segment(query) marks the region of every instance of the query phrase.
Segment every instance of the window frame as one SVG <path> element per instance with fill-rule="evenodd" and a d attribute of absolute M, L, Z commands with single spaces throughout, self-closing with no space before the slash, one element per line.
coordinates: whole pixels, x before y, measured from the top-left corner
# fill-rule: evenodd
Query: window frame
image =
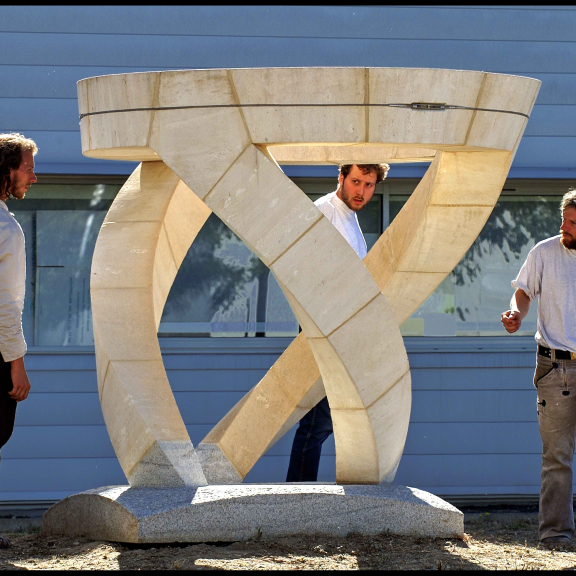
<path fill-rule="evenodd" d="M 163 352 L 179 354 L 198 353 L 217 353 L 281 354 L 292 341 L 292 337 L 253 337 L 249 338 L 227 337 L 214 338 L 210 337 L 159 337 L 160 347 Z M 408 352 L 420 353 L 431 352 L 461 353 L 474 351 L 491 352 L 500 352 L 505 351 L 516 352 L 535 350 L 534 336 L 521 335 L 503 339 L 501 336 L 405 336 L 404 341 Z M 502 192 L 510 196 L 536 195 L 541 196 L 560 196 L 576 184 L 571 179 L 538 179 L 510 178 L 505 181 Z M 124 185 L 130 174 L 38 174 L 38 184 L 97 184 Z M 374 194 L 382 196 L 382 233 L 389 224 L 389 196 L 404 195 L 410 196 L 422 178 L 389 178 L 377 186 Z M 336 190 L 337 182 L 335 177 L 306 177 L 290 177 L 290 179 L 307 193 L 328 193 Z M 94 346 L 32 346 L 28 346 L 28 355 L 54 354 L 61 355 L 94 354 Z M 311 186 L 315 188 L 314 192 L 309 191 Z"/>

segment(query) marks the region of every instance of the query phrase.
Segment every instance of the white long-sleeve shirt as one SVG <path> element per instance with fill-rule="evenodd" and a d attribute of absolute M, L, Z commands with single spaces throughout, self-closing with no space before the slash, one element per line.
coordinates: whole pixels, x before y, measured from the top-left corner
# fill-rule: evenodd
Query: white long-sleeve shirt
<path fill-rule="evenodd" d="M 344 237 L 362 260 L 367 254 L 367 246 L 363 235 L 359 225 L 356 212 L 352 210 L 337 196 L 335 191 L 324 196 L 315 201 L 314 203 Z"/>
<path fill-rule="evenodd" d="M 4 360 L 8 362 L 23 357 L 26 352 L 27 348 L 22 329 L 22 312 L 24 304 L 26 270 L 25 241 L 23 232 L 19 224 L 10 212 L 4 202 L 0 200 L 0 352 Z"/>

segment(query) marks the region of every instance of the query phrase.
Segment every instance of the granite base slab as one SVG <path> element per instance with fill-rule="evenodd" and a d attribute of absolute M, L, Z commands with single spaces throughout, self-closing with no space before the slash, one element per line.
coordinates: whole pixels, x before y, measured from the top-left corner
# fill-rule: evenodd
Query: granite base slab
<path fill-rule="evenodd" d="M 351 532 L 374 536 L 383 533 L 421 537 L 462 537 L 464 532 L 464 515 L 456 508 L 435 495 L 418 489 L 396 485 L 343 485 L 320 483 L 279 483 L 269 484 L 210 485 L 196 488 L 155 488 L 112 486 L 89 490 L 63 499 L 44 513 L 42 531 L 46 535 L 82 536 L 97 540 L 139 543 L 242 541 L 258 537 L 266 540 L 293 535 L 316 535 L 345 536 Z"/>

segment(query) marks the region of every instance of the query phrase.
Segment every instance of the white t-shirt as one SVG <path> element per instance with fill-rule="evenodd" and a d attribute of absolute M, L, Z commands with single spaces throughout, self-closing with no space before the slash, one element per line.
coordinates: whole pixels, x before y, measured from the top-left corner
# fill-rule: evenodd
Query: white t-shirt
<path fill-rule="evenodd" d="M 367 246 L 363 235 L 359 225 L 356 212 L 352 210 L 337 196 L 335 191 L 324 196 L 313 202 L 343 236 L 361 259 L 365 257 L 367 253 Z"/>
<path fill-rule="evenodd" d="M 576 352 L 576 251 L 565 248 L 562 244 L 559 235 L 539 242 L 532 248 L 516 279 L 511 282 L 515 289 L 521 288 L 532 301 L 539 296 L 536 342 L 546 347 Z"/>

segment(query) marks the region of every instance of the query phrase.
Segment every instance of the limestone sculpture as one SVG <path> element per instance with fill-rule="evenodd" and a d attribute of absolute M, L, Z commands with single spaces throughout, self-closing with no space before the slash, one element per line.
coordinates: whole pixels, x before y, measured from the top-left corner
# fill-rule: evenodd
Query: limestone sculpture
<path fill-rule="evenodd" d="M 392 481 L 401 456 L 408 428 L 411 400 L 410 370 L 399 328 L 453 269 L 481 231 L 499 195 L 536 98 L 540 82 L 529 78 L 472 71 L 394 68 L 279 68 L 267 69 L 192 70 L 125 74 L 88 78 L 78 83 L 83 153 L 89 157 L 141 162 L 116 198 L 101 228 L 93 258 L 91 289 L 99 394 L 108 434 L 131 487 L 195 487 L 211 484 L 240 483 L 256 462 L 299 418 L 327 394 L 335 428 L 337 484 L 378 484 Z M 184 255 L 212 210 L 273 272 L 303 329 L 263 379 L 225 416 L 194 450 L 176 406 L 162 362 L 156 333 L 165 301 Z M 277 164 L 404 162 L 430 160 L 430 168 L 404 207 L 363 261 Z"/>

